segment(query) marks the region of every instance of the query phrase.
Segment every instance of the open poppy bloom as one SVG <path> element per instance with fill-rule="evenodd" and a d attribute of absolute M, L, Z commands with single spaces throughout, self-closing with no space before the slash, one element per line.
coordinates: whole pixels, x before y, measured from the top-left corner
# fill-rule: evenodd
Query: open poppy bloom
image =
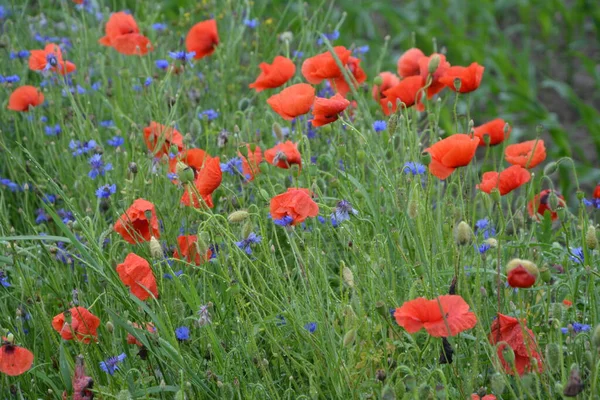
<path fill-rule="evenodd" d="M 559 207 L 565 207 L 566 203 L 564 197 L 560 194 L 558 192 L 554 192 L 558 199 L 556 208 L 551 207 L 549 203 L 550 196 L 552 193 L 552 189 L 546 189 L 537 195 L 528 203 L 527 208 L 529 215 L 537 221 L 541 221 L 542 217 L 546 211 L 550 212 L 552 222 L 555 221 L 558 217 L 556 210 Z"/>
<path fill-rule="evenodd" d="M 400 83 L 400 78 L 393 73 L 389 72 L 382 72 L 378 75 L 382 80 L 381 85 L 373 85 L 372 92 L 372 96 L 375 101 L 379 102 L 383 96 L 383 92 L 390 88 L 395 86 Z"/>
<path fill-rule="evenodd" d="M 206 159 L 211 158 L 205 151 L 201 149 L 194 148 L 192 149 L 188 149 L 181 153 L 176 157 L 169 159 L 169 169 L 171 173 L 177 173 L 177 163 L 180 161 L 190 167 L 194 173 L 194 179 L 203 166 Z M 172 179 L 172 183 L 177 183 L 178 179 Z"/>
<path fill-rule="evenodd" d="M 118 221 L 114 224 L 114 230 L 122 236 L 124 240 L 131 244 L 135 244 L 141 242 L 150 240 L 152 236 L 159 238 L 160 234 L 159 226 L 154 204 L 141 198 L 134 201 L 125 213 L 120 216 Z"/>
<path fill-rule="evenodd" d="M 59 46 L 54 44 L 47 44 L 43 50 L 31 50 L 29 61 L 29 69 L 37 71 L 50 71 L 57 72 L 63 76 L 76 70 L 76 65 L 68 61 L 64 61 L 62 57 L 62 52 Z"/>
<path fill-rule="evenodd" d="M 291 120 L 299 116 L 309 112 L 315 97 L 315 90 L 310 84 L 300 83 L 288 87 L 282 90 L 281 92 L 270 97 L 267 101 L 271 108 L 283 118 L 287 120 Z"/>
<path fill-rule="evenodd" d="M 267 162 L 280 168 L 287 169 L 294 164 L 298 165 L 301 170 L 302 164 L 301 155 L 297 148 L 297 144 L 287 140 L 286 142 L 277 144 L 276 146 L 265 151 L 264 155 Z"/>
<path fill-rule="evenodd" d="M 133 253 L 129 253 L 123 262 L 116 267 L 116 270 L 123 284 L 129 287 L 133 295 L 143 301 L 147 300 L 152 295 L 156 298 L 158 297 L 158 293 L 156 280 L 152 270 L 148 262 L 143 258 Z"/>
<path fill-rule="evenodd" d="M 424 53 L 420 49 L 416 48 L 411 48 L 402 54 L 397 63 L 398 73 L 400 77 L 405 78 L 411 76 L 420 75 L 420 67 L 419 63 L 420 59 L 425 57 Z"/>
<path fill-rule="evenodd" d="M 487 136 L 489 139 L 489 145 L 492 146 L 497 145 L 501 143 L 509 137 L 511 131 L 511 127 L 502 119 L 498 118 L 481 125 L 474 128 L 474 135 L 480 138 L 479 146 L 486 146 L 486 142 L 485 137 Z"/>
<path fill-rule="evenodd" d="M 458 91 L 461 93 L 468 93 L 477 89 L 480 85 L 485 68 L 477 63 L 473 63 L 467 67 L 457 66 L 450 67 L 445 71 L 444 75 L 439 78 L 439 82 L 452 90 L 456 92 L 455 82 L 456 78 L 460 80 L 460 87 Z"/>
<path fill-rule="evenodd" d="M 480 140 L 478 137 L 474 137 L 464 134 L 455 134 L 435 143 L 424 151 L 430 153 L 432 159 L 429 165 L 429 171 L 435 176 L 443 180 L 452 174 L 456 168 L 468 165 L 474 156 Z"/>
<path fill-rule="evenodd" d="M 102 45 L 115 48 L 119 52 L 126 55 L 145 55 L 148 51 L 153 49 L 152 45 L 148 38 L 140 34 L 139 28 L 133 16 L 124 12 L 118 12 L 111 15 L 105 26 L 105 36 L 98 41 Z"/>
<path fill-rule="evenodd" d="M 27 349 L 7 342 L 4 342 L 0 347 L 0 372 L 10 376 L 17 376 L 22 374 L 31 368 L 34 358 L 33 353 Z"/>
<path fill-rule="evenodd" d="M 242 161 L 242 172 L 244 176 L 248 182 L 252 181 L 259 172 L 259 165 L 263 160 L 261 148 L 255 145 L 254 151 L 252 151 L 250 144 L 246 144 L 247 156 L 238 151 L 238 155 Z"/>
<path fill-rule="evenodd" d="M 211 55 L 215 51 L 215 47 L 219 44 L 219 38 L 217 28 L 217 24 L 215 19 L 212 19 L 203 21 L 196 24 L 191 28 L 186 37 L 185 44 L 188 52 L 195 52 L 194 58 L 199 59 Z"/>
<path fill-rule="evenodd" d="M 423 79 L 418 75 L 416 76 L 411 76 L 403 79 L 396 85 L 382 92 L 384 97 L 380 99 L 380 104 L 385 115 L 389 115 L 397 110 L 398 102 L 401 102 L 406 107 L 410 107 L 420 102 L 421 93 L 424 83 Z"/>
<path fill-rule="evenodd" d="M 337 92 L 331 99 L 316 97 L 313 107 L 313 119 L 310 121 L 314 127 L 322 126 L 336 121 L 339 117 L 339 113 L 343 112 L 348 106 L 350 102 Z"/>
<path fill-rule="evenodd" d="M 302 74 L 309 83 L 314 84 L 318 84 L 327 79 L 333 79 L 343 77 L 343 74 L 332 54 L 328 51 L 309 58 L 308 58 L 303 62 L 301 70 Z M 341 63 L 344 67 L 348 62 L 351 55 L 351 50 L 346 49 L 343 45 L 334 47 L 334 51 Z"/>
<path fill-rule="evenodd" d="M 86 344 L 90 343 L 91 339 L 97 337 L 97 330 L 100 325 L 100 319 L 87 310 L 86 308 L 77 306 L 70 309 L 66 312 L 68 316 L 63 313 L 59 314 L 53 318 L 52 323 L 53 329 L 60 333 L 61 337 L 66 340 L 73 340 L 73 339 Z"/>
<path fill-rule="evenodd" d="M 512 366 L 504 359 L 503 351 L 507 344 L 513 351 L 515 356 L 514 365 L 518 374 L 522 375 L 528 372 L 533 371 L 532 358 L 536 360 L 538 365 L 538 370 L 541 372 L 543 368 L 541 359 L 533 332 L 527 328 L 525 319 L 520 322 L 515 318 L 505 315 L 499 313 L 497 317 L 492 324 L 489 340 L 492 345 L 496 345 L 502 342 L 506 343 L 498 346 L 497 353 L 503 367 L 507 373 L 513 375 L 514 373 Z"/>
<path fill-rule="evenodd" d="M 317 217 L 319 210 L 319 206 L 312 200 L 309 189 L 303 189 L 289 188 L 286 192 L 278 195 L 272 198 L 270 204 L 270 213 L 273 220 L 276 224 L 285 226 L 292 225 L 296 225 L 303 222 L 308 217 Z"/>
<path fill-rule="evenodd" d="M 346 66 L 352 75 L 351 82 L 347 82 L 343 74 L 338 77 L 330 79 L 330 83 L 333 88 L 344 97 L 351 91 L 350 85 L 356 87 L 355 82 L 356 80 L 356 84 L 361 84 L 366 80 L 367 76 L 363 69 L 360 66 L 360 62 L 361 60 L 354 57 L 349 57 L 348 62 Z"/>
<path fill-rule="evenodd" d="M 296 68 L 295 64 L 288 58 L 281 56 L 276 56 L 271 64 L 265 63 L 260 63 L 259 66 L 262 72 L 255 81 L 249 85 L 249 88 L 254 88 L 258 92 L 265 90 L 265 89 L 276 88 L 286 83 L 295 74 Z"/>
<path fill-rule="evenodd" d="M 176 145 L 180 153 L 184 148 L 182 134 L 172 127 L 169 127 L 156 122 L 152 121 L 149 126 L 145 127 L 143 131 L 145 142 L 149 151 L 153 153 L 155 157 L 160 157 L 163 155 L 168 154 L 172 145 Z"/>
<path fill-rule="evenodd" d="M 431 83 L 427 89 L 427 98 L 430 98 L 444 89 L 445 85 L 439 79 L 444 76 L 450 67 L 450 63 L 446 61 L 445 55 L 435 53 L 428 57 L 423 57 L 419 59 L 420 74 L 424 82 L 427 82 L 428 77 L 431 76 Z M 431 75 L 429 72 L 429 66 L 434 57 L 439 57 L 439 63 L 435 71 Z"/>
<path fill-rule="evenodd" d="M 139 347 L 143 347 L 143 343 L 134 336 L 129 333 L 127 335 L 127 343 L 130 344 L 135 344 Z M 146 323 L 146 331 L 150 333 L 151 334 L 155 334 L 156 330 L 155 326 L 151 323 Z M 138 329 L 142 329 L 140 325 L 135 322 L 131 324 L 134 328 Z"/>
<path fill-rule="evenodd" d="M 193 185 L 186 185 L 184 188 L 184 193 L 181 199 L 181 203 L 187 206 L 191 206 L 198 208 L 204 204 L 211 209 L 214 205 L 212 198 L 212 194 L 220 185 L 222 181 L 222 173 L 220 165 L 220 158 L 207 156 L 201 169 L 196 174 Z"/>
<path fill-rule="evenodd" d="M 507 281 L 510 286 L 516 288 L 528 288 L 534 285 L 539 275 L 539 268 L 532 262 L 527 260 L 513 259 L 507 265 Z"/>
<path fill-rule="evenodd" d="M 395 310 L 394 315 L 396 322 L 410 333 L 415 333 L 424 328 L 432 337 L 443 337 L 454 336 L 463 331 L 473 328 L 477 324 L 477 319 L 474 313 L 469 310 L 469 306 L 460 295 L 443 295 L 431 300 L 422 297 L 406 302 L 399 308 Z"/>
<path fill-rule="evenodd" d="M 15 111 L 25 112 L 30 110 L 30 108 L 35 107 L 41 105 L 44 101 L 44 94 L 35 87 L 26 85 L 17 88 L 11 93 L 8 104 L 8 109 Z"/>
<path fill-rule="evenodd" d="M 209 260 L 212 256 L 212 251 L 208 248 L 202 255 L 200 249 L 199 249 L 197 237 L 196 235 L 189 235 L 185 236 L 180 236 L 177 238 L 178 246 L 178 250 L 174 250 L 174 258 L 186 260 L 188 262 L 194 264 L 198 266 Z"/>
<path fill-rule="evenodd" d="M 501 197 L 516 189 L 530 180 L 531 175 L 529 171 L 519 165 L 513 165 L 500 172 L 496 172 L 492 171 L 484 173 L 482 178 L 482 182 L 476 186 L 477 188 L 484 192 L 489 194 L 495 187 L 499 190 Z"/>
<path fill-rule="evenodd" d="M 533 140 L 507 146 L 505 150 L 505 160 L 511 164 L 516 165 L 521 165 L 521 166 L 529 169 L 533 168 L 545 160 L 546 154 L 545 144 L 543 140 L 539 139 L 540 140 Z"/>

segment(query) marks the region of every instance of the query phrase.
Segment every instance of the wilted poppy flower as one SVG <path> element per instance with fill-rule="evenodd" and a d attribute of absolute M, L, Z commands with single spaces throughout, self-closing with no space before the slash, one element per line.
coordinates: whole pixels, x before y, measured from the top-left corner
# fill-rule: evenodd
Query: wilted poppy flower
<path fill-rule="evenodd" d="M 23 112 L 28 111 L 31 107 L 35 107 L 41 105 L 44 101 L 44 95 L 36 88 L 32 86 L 26 85 L 18 88 L 14 90 L 10 96 L 7 108 L 10 110 Z"/>
<path fill-rule="evenodd" d="M 129 253 L 123 262 L 116 267 L 116 270 L 123 284 L 129 287 L 133 295 L 144 301 L 152 295 L 158 298 L 158 293 L 156 280 L 152 270 L 148 262 L 143 258 L 133 253 Z"/>
<path fill-rule="evenodd" d="M 314 84 L 318 84 L 327 79 L 332 79 L 342 77 L 343 74 L 332 54 L 328 51 L 309 58 L 308 58 L 303 62 L 301 70 L 302 74 L 309 83 Z M 334 51 L 343 66 L 348 63 L 352 51 L 347 49 L 343 46 L 335 46 Z"/>
<path fill-rule="evenodd" d="M 43 50 L 30 50 L 29 67 L 31 70 L 42 71 L 50 71 L 57 72 L 62 75 L 70 73 L 76 70 L 76 65 L 68 61 L 64 61 L 62 57 L 62 52 L 59 46 L 55 44 L 47 44 Z"/>
<path fill-rule="evenodd" d="M 527 328 L 525 319 L 520 322 L 515 318 L 508 316 L 499 313 L 497 317 L 492 324 L 491 331 L 489 338 L 491 344 L 496 345 L 504 341 L 506 344 L 498 346 L 497 353 L 503 367 L 508 374 L 514 374 L 513 369 L 509 363 L 504 358 L 503 351 L 507 344 L 513 351 L 515 356 L 514 365 L 518 374 L 522 375 L 533 370 L 533 366 L 530 359 L 534 358 L 537 362 L 540 373 L 543 369 L 541 359 L 533 332 Z"/>
<path fill-rule="evenodd" d="M 395 310 L 394 315 L 396 322 L 410 333 L 415 333 L 424 328 L 432 337 L 443 337 L 454 336 L 461 332 L 474 327 L 477 321 L 475 314 L 469 310 L 469 306 L 460 295 L 443 295 L 431 300 L 422 297 L 417 299 L 405 302 L 401 307 Z"/>
<path fill-rule="evenodd" d="M 372 92 L 372 96 L 375 101 L 379 102 L 383 95 L 383 92 L 390 88 L 395 86 L 400 83 L 400 78 L 393 73 L 389 72 L 382 72 L 377 76 L 381 78 L 381 84 L 377 85 L 373 85 Z"/>
<path fill-rule="evenodd" d="M 31 368 L 34 358 L 33 353 L 27 349 L 7 342 L 4 342 L 0 347 L 0 372 L 10 376 L 17 376 L 22 374 Z"/>
<path fill-rule="evenodd" d="M 97 337 L 97 330 L 100 325 L 100 319 L 87 310 L 86 308 L 77 306 L 67 310 L 68 316 L 62 313 L 54 317 L 52 321 L 52 326 L 56 331 L 60 333 L 61 337 L 66 340 L 70 340 L 74 339 L 83 343 L 90 343 L 92 337 Z"/>
<path fill-rule="evenodd" d="M 289 188 L 286 192 L 278 195 L 272 198 L 270 204 L 270 212 L 271 216 L 274 221 L 287 219 L 290 222 L 285 225 L 296 225 L 303 222 L 308 217 L 314 217 L 318 215 L 319 209 L 318 205 L 312 200 L 309 189 L 303 189 Z"/>
<path fill-rule="evenodd" d="M 314 118 L 310 121 L 314 127 L 317 127 L 325 125 L 335 121 L 339 118 L 339 114 L 347 108 L 350 102 L 338 93 L 330 99 L 316 97 L 313 107 L 312 113 Z"/>
<path fill-rule="evenodd" d="M 152 236 L 159 238 L 160 236 L 159 226 L 154 204 L 141 198 L 134 201 L 125 213 L 120 216 L 118 221 L 114 224 L 114 230 L 122 236 L 124 240 L 131 244 L 135 244 L 144 241 L 149 241 Z"/>
<path fill-rule="evenodd" d="M 540 140 L 533 140 L 507 146 L 505 150 L 505 160 L 511 164 L 516 165 L 521 165 L 521 166 L 529 169 L 533 168 L 545 160 L 546 154 L 545 144 L 543 140 L 539 139 Z"/>
<path fill-rule="evenodd" d="M 264 155 L 267 162 L 280 168 L 287 169 L 294 164 L 298 165 L 301 170 L 302 164 L 301 155 L 297 148 L 297 144 L 287 140 L 286 142 L 277 144 L 276 146 L 265 151 Z"/>
<path fill-rule="evenodd" d="M 192 149 L 188 149 L 181 153 L 176 157 L 169 159 L 169 169 L 171 173 L 177 173 L 177 163 L 181 161 L 182 162 L 192 169 L 195 178 L 200 170 L 204 164 L 204 161 L 210 157 L 205 151 L 201 149 L 194 148 Z M 177 179 L 172 179 L 172 182 L 177 183 Z"/>
<path fill-rule="evenodd" d="M 190 52 L 195 52 L 194 59 L 200 59 L 210 55 L 214 52 L 215 48 L 219 43 L 219 39 L 216 20 L 212 19 L 196 23 L 190 30 L 187 35 L 185 42 L 187 51 Z"/>
<path fill-rule="evenodd" d="M 175 145 L 180 152 L 184 149 L 183 142 L 183 135 L 172 127 L 168 127 L 159 123 L 152 121 L 149 126 L 145 127 L 143 131 L 145 142 L 149 151 L 153 153 L 155 157 L 160 157 L 163 155 L 168 154 L 172 145 Z"/>
<path fill-rule="evenodd" d="M 282 90 L 281 92 L 270 97 L 267 101 L 271 108 L 283 118 L 287 120 L 291 120 L 298 116 L 308 113 L 313 103 L 315 96 L 315 90 L 310 84 L 300 83 L 288 87 Z"/>
<path fill-rule="evenodd" d="M 456 91 L 455 82 L 456 78 L 460 80 L 460 87 L 458 91 L 461 93 L 468 93 L 477 89 L 480 85 L 485 68 L 477 63 L 472 63 L 469 67 L 456 66 L 450 67 L 445 71 L 444 75 L 439 78 L 439 82 L 454 91 Z"/>
<path fill-rule="evenodd" d="M 431 83 L 427 89 L 427 97 L 430 98 L 445 88 L 445 85 L 439 79 L 444 76 L 450 67 L 450 63 L 446 61 L 445 55 L 435 53 L 428 57 L 423 57 L 419 59 L 420 74 L 424 82 L 427 82 L 428 77 L 431 76 Z M 432 74 L 429 72 L 429 68 L 436 62 L 436 58 L 438 63 L 437 67 Z"/>
<path fill-rule="evenodd" d="M 528 203 L 527 208 L 528 212 L 530 216 L 540 222 L 542 216 L 543 216 L 547 210 L 551 213 L 551 220 L 553 221 L 557 219 L 558 215 L 556 211 L 557 208 L 566 206 L 565 200 L 563 196 L 557 192 L 553 193 L 556 195 L 557 202 L 556 207 L 552 207 L 549 201 L 551 195 L 553 191 L 550 189 L 546 189 L 537 195 Z"/>
<path fill-rule="evenodd" d="M 294 62 L 287 58 L 282 56 L 276 56 L 274 59 L 272 64 L 264 63 L 260 63 L 259 66 L 262 72 L 255 81 L 249 85 L 249 88 L 254 88 L 258 92 L 265 90 L 265 89 L 276 88 L 284 84 L 295 74 L 296 68 Z"/>
<path fill-rule="evenodd" d="M 474 128 L 474 136 L 481 138 L 479 146 L 486 146 L 486 142 L 485 137 L 487 136 L 489 139 L 489 145 L 493 146 L 501 143 L 509 137 L 511 131 L 511 127 L 502 119 L 498 118 L 493 120 Z M 505 133 L 505 128 L 508 130 Z"/>
<path fill-rule="evenodd" d="M 203 251 L 199 248 L 198 239 L 196 235 L 188 235 L 186 236 L 180 236 L 177 238 L 178 246 L 178 250 L 174 250 L 174 258 L 179 259 L 183 259 L 190 263 L 192 263 L 198 266 L 211 259 L 212 252 L 209 248 Z"/>
<path fill-rule="evenodd" d="M 184 193 L 181 199 L 181 203 L 187 206 L 191 206 L 198 208 L 203 204 L 210 208 L 214 207 L 212 198 L 212 194 L 220 185 L 222 181 L 222 173 L 220 165 L 220 158 L 207 156 L 202 167 L 196 174 L 193 185 L 186 185 L 184 188 Z"/>
<path fill-rule="evenodd" d="M 148 51 L 153 49 L 149 39 L 139 33 L 139 29 L 133 16 L 124 12 L 112 13 L 106 24 L 105 29 L 105 36 L 100 39 L 99 43 L 105 46 L 113 47 L 120 53 L 128 55 L 145 55 Z"/>
<path fill-rule="evenodd" d="M 91 391 L 93 387 L 94 382 L 92 378 L 86 375 L 85 371 L 84 362 L 84 357 L 80 355 L 76 357 L 75 370 L 74 375 L 72 380 L 73 394 L 73 400 L 92 400 L 95 394 Z M 65 397 L 66 392 L 63 393 L 63 398 L 67 398 Z"/>
<path fill-rule="evenodd" d="M 435 176 L 443 180 L 450 176 L 456 168 L 468 165 L 474 156 L 480 140 L 478 137 L 474 137 L 464 134 L 456 134 L 437 142 L 424 151 L 430 153 L 432 159 L 429 165 L 429 171 Z"/>
<path fill-rule="evenodd" d="M 519 165 L 513 165 L 500 172 L 489 171 L 483 174 L 482 181 L 477 187 L 477 188 L 486 193 L 490 193 L 495 187 L 499 190 L 501 197 L 516 189 L 530 180 L 531 175 L 529 171 Z"/>
<path fill-rule="evenodd" d="M 471 395 L 471 400 L 497 400 L 497 398 L 495 395 L 491 394 L 485 395 L 482 397 L 479 395 L 475 393 L 474 393 L 472 394 Z"/>
<path fill-rule="evenodd" d="M 242 161 L 242 172 L 247 181 L 252 181 L 259 172 L 259 165 L 263 160 L 261 148 L 255 145 L 254 151 L 252 151 L 250 143 L 245 146 L 247 150 L 246 155 L 239 151 L 238 150 L 238 155 Z"/>
<path fill-rule="evenodd" d="M 532 262 L 527 260 L 513 259 L 506 265 L 508 283 L 511 287 L 518 288 L 528 288 L 534 285 L 539 275 L 539 268 Z"/>
<path fill-rule="evenodd" d="M 367 76 L 363 69 L 360 66 L 360 62 L 361 60 L 354 57 L 349 57 L 348 62 L 346 66 L 352 75 L 351 82 L 347 82 L 343 74 L 336 78 L 332 78 L 330 81 L 330 85 L 339 93 L 344 97 L 351 91 L 350 84 L 354 85 L 356 80 L 356 84 L 361 84 L 366 80 Z"/>
<path fill-rule="evenodd" d="M 380 99 L 381 106 L 385 115 L 389 115 L 397 110 L 398 102 L 404 103 L 405 107 L 410 107 L 417 103 L 420 103 L 420 97 L 422 96 L 421 89 L 423 88 L 424 82 L 420 76 L 411 76 L 402 80 L 396 85 L 382 92 L 384 97 Z"/>
<path fill-rule="evenodd" d="M 399 76 L 403 78 L 416 75 L 420 75 L 420 68 L 419 63 L 420 59 L 425 57 L 424 53 L 420 49 L 416 48 L 412 48 L 403 53 L 403 54 L 398 60 L 397 67 Z"/>

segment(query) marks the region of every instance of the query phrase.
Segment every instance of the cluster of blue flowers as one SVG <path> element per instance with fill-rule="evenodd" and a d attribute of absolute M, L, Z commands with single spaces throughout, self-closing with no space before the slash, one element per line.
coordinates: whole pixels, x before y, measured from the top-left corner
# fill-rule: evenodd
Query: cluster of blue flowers
<path fill-rule="evenodd" d="M 0 84 L 5 83 L 15 83 L 20 81 L 20 77 L 17 75 L 4 76 L 0 75 Z"/>
<path fill-rule="evenodd" d="M 262 237 L 257 235 L 253 232 L 251 232 L 247 237 L 241 241 L 236 242 L 237 247 L 245 251 L 245 253 L 249 255 L 252 254 L 252 250 L 251 245 L 260 243 L 262 241 Z"/>

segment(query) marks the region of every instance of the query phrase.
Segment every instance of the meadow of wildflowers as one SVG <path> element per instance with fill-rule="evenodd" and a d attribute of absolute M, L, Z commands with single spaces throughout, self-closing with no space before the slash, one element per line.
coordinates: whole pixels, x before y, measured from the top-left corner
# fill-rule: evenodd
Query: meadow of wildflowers
<path fill-rule="evenodd" d="M 0 7 L 0 38 L 5 56 L 0 64 L 0 298 L 0 399 L 521 399 L 600 398 L 600 318 L 597 228 L 600 186 L 579 185 L 577 162 L 567 157 L 549 158 L 556 144 L 546 138 L 544 126 L 514 139 L 512 121 L 503 115 L 483 119 L 470 105 L 493 77 L 481 59 L 457 66 L 451 43 L 424 53 L 431 43 L 406 42 L 399 58 L 388 53 L 388 36 L 377 47 L 357 45 L 356 38 L 340 34 L 340 24 L 330 20 L 330 4 L 291 3 L 277 10 L 249 2 L 203 1 L 174 18 L 163 15 L 159 3 L 83 0 L 42 0 L 29 5 L 16 1 Z M 567 171 L 575 191 L 564 196 L 557 188 L 558 171 Z M 443 114 L 451 117 L 450 127 L 440 122 Z"/>

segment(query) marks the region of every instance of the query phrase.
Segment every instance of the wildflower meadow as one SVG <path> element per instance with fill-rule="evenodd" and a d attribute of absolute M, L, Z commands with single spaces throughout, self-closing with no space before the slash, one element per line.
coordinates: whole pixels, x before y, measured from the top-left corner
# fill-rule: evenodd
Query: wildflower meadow
<path fill-rule="evenodd" d="M 585 49 L 599 46 L 600 6 L 593 1 L 547 2 L 536 15 L 536 1 L 482 1 L 468 19 L 484 16 L 491 36 L 507 3 L 520 3 L 518 16 L 532 24 L 537 14 L 543 37 L 550 37 L 554 17 L 561 35 L 571 41 L 572 71 L 584 65 L 593 97 L 578 97 L 577 81 L 551 81 L 560 71 L 547 70 L 542 88 L 556 88 L 581 114 L 571 136 L 540 106 L 529 106 L 534 83 L 511 69 L 511 61 L 535 68 L 541 60 L 506 50 L 506 41 L 435 34 L 445 19 L 430 1 L 243 1 L 9 0 L 0 2 L 0 385 L 0 399 L 463 399 L 600 399 L 600 279 L 599 266 L 600 170 L 592 152 L 600 147 L 596 102 L 600 87 L 598 59 Z M 537 35 L 537 28 L 526 31 L 519 40 Z M 392 23 L 396 12 L 406 23 Z M 446 6 L 451 20 L 457 8 Z"/>

